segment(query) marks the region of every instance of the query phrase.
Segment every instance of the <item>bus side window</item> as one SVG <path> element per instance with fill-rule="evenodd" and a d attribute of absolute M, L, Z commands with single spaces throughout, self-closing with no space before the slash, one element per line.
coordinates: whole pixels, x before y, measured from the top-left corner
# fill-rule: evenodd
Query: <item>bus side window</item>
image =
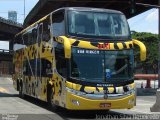
<path fill-rule="evenodd" d="M 36 58 L 37 64 L 36 74 L 39 78 L 40 77 L 42 73 L 41 69 L 42 70 L 41 66 L 42 68 L 41 59 L 38 58 L 37 60 Z"/>
<path fill-rule="evenodd" d="M 32 32 L 33 31 L 29 30 L 27 32 L 23 34 L 23 41 L 26 46 L 32 45 Z"/>
<path fill-rule="evenodd" d="M 28 33 L 27 33 L 23 34 L 22 38 L 23 36 L 22 42 L 23 40 L 24 45 L 28 46 Z"/>
<path fill-rule="evenodd" d="M 32 44 L 35 44 L 37 40 L 37 28 L 34 28 L 32 31 Z"/>
<path fill-rule="evenodd" d="M 28 34 L 28 45 L 32 45 L 32 31 L 30 29 L 27 34 Z"/>
<path fill-rule="evenodd" d="M 67 77 L 67 62 L 64 56 L 64 48 L 63 50 L 62 44 L 60 44 L 58 43 L 55 49 L 55 52 L 56 66 L 57 71 L 61 76 L 66 77 Z"/>
<path fill-rule="evenodd" d="M 43 23 L 41 24 L 39 24 L 38 37 L 38 41 L 36 42 L 40 43 L 42 41 L 43 29 Z"/>
<path fill-rule="evenodd" d="M 50 39 L 50 19 L 49 18 L 51 17 L 48 17 L 45 21 L 44 19 L 43 26 L 43 39 L 42 37 L 43 41 L 44 41 L 48 42 Z"/>
<path fill-rule="evenodd" d="M 25 75 L 29 75 L 29 69 L 30 71 L 28 61 L 24 61 L 23 64 L 23 74 Z"/>
<path fill-rule="evenodd" d="M 52 69 L 52 65 L 50 61 L 49 63 L 49 61 L 45 59 L 41 59 L 41 73 L 43 77 L 51 76 L 53 72 Z"/>
<path fill-rule="evenodd" d="M 61 12 L 55 13 L 52 14 L 52 19 L 53 23 L 51 24 L 53 24 L 52 26 L 53 28 L 52 27 L 53 31 L 53 35 L 54 37 L 61 36 L 65 35 L 65 30 L 64 17 L 64 13 L 62 10 Z"/>
<path fill-rule="evenodd" d="M 20 35 L 16 37 L 14 41 L 13 51 L 14 50 L 15 51 L 26 47 L 25 46 L 23 43 L 22 36 Z"/>

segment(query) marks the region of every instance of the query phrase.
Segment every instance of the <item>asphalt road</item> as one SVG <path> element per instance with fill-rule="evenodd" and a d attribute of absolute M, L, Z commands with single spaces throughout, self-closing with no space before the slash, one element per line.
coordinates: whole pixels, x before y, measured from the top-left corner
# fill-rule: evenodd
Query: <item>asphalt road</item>
<path fill-rule="evenodd" d="M 70 111 L 63 109 L 59 109 L 58 111 L 54 112 L 49 109 L 47 103 L 37 100 L 33 98 L 29 97 L 22 99 L 18 97 L 18 93 L 13 87 L 11 78 L 4 77 L 0 77 L 0 120 L 80 120 L 99 119 L 103 120 L 108 118 L 111 119 L 116 118 L 114 119 L 126 118 L 126 117 L 130 119 L 135 117 L 135 115 L 142 114 L 150 114 L 154 115 L 156 114 L 160 114 L 160 113 L 151 113 L 150 111 L 150 107 L 154 104 L 156 100 L 156 96 L 138 96 L 137 99 L 137 106 L 132 109 L 128 110 L 129 109 L 123 110 L 111 110 L 107 112 L 108 111 Z M 160 119 L 160 116 L 156 117 L 156 118 Z"/>

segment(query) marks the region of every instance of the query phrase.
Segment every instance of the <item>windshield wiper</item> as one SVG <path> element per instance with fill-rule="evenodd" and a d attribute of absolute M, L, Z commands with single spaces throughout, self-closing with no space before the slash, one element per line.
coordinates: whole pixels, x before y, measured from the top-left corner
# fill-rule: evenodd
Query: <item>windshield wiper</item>
<path fill-rule="evenodd" d="M 119 74 L 121 72 L 125 69 L 126 69 L 128 65 L 126 64 L 117 71 L 110 73 L 113 75 Z"/>

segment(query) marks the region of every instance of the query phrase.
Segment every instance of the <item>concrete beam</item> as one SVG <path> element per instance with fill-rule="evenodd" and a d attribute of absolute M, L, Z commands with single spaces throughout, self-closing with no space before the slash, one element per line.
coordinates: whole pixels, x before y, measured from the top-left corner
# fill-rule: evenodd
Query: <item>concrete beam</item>
<path fill-rule="evenodd" d="M 0 32 L 1 32 L 14 35 L 21 31 L 23 29 L 21 28 L 17 28 L 19 27 L 12 26 L 8 24 L 2 23 L 0 21 Z"/>
<path fill-rule="evenodd" d="M 11 61 L 12 62 L 13 57 L 11 56 L 6 56 L 4 57 L 0 57 L 0 61 Z"/>
<path fill-rule="evenodd" d="M 30 12 L 27 16 L 24 22 L 24 25 L 22 26 L 26 27 L 51 12 L 61 7 L 95 7 L 100 8 L 113 9 L 122 11 L 127 17 L 128 18 L 130 18 L 147 10 L 152 8 L 141 6 L 136 6 L 136 12 L 133 14 L 130 13 L 130 0 L 122 0 L 124 1 L 116 0 L 39 0 L 39 1 L 36 5 Z M 136 2 L 144 3 L 147 4 L 158 5 L 158 0 L 136 0 Z"/>
<path fill-rule="evenodd" d="M 7 20 L 3 18 L 0 17 L 0 40 L 4 40 L 8 41 L 9 39 L 13 39 L 15 35 L 16 34 L 22 30 L 23 29 L 22 25 L 9 20 Z"/>

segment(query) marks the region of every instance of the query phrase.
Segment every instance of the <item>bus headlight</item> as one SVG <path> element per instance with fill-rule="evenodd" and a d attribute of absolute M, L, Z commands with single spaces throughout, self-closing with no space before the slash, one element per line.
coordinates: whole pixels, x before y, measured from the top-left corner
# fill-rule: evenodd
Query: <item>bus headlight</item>
<path fill-rule="evenodd" d="M 80 104 L 78 100 L 71 100 L 71 102 L 75 105 L 79 106 Z"/>
<path fill-rule="evenodd" d="M 86 93 L 72 89 L 71 89 L 67 87 L 66 88 L 67 91 L 72 93 L 73 94 L 80 96 L 87 94 Z"/>

